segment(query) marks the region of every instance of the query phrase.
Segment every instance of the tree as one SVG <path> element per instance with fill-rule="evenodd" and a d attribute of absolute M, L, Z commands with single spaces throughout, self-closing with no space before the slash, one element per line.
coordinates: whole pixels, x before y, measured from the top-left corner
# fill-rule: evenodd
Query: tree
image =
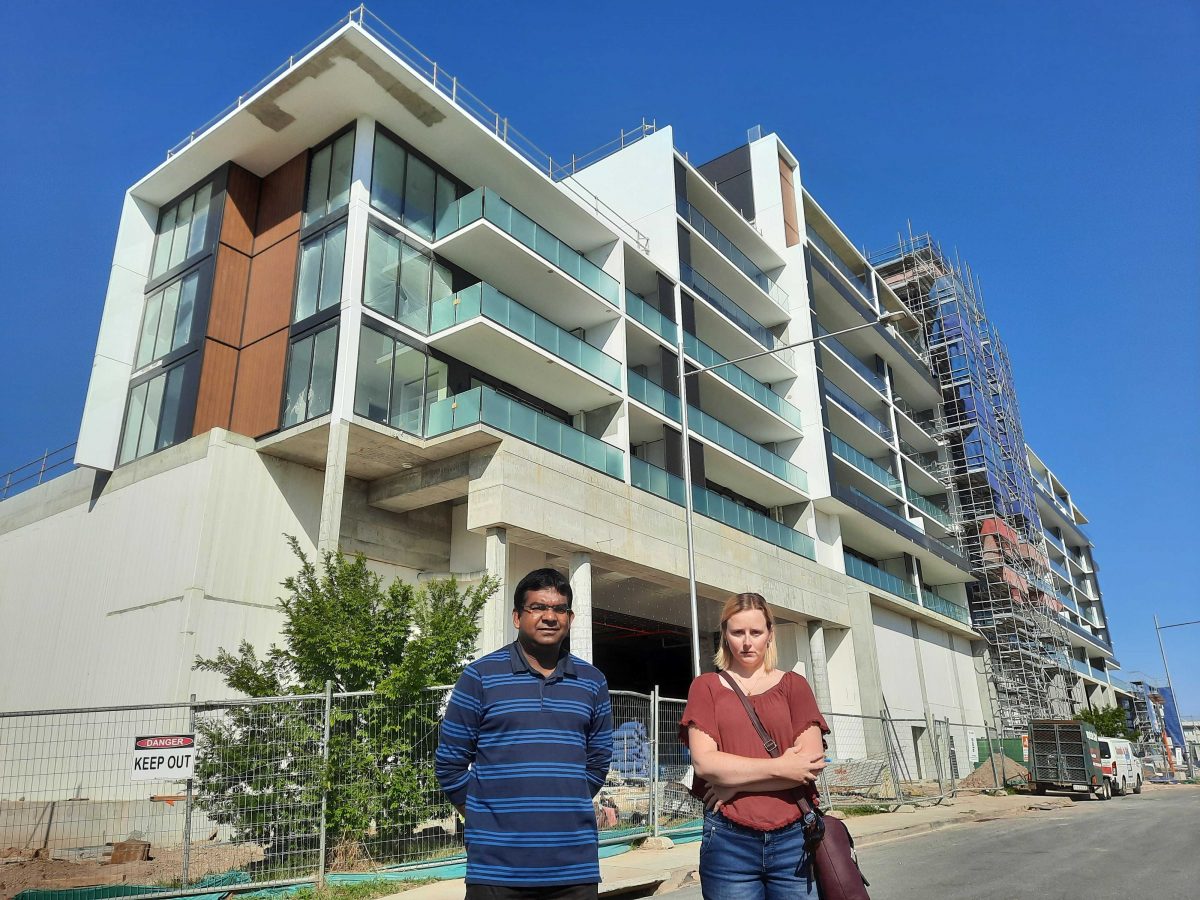
<path fill-rule="evenodd" d="M 228 687 L 252 698 L 310 696 L 220 709 L 217 715 L 201 715 L 196 725 L 200 738 L 195 777 L 197 804 L 215 823 L 232 825 L 235 839 L 260 844 L 269 865 L 295 853 L 314 855 L 319 842 L 322 791 L 325 791 L 327 847 L 369 841 L 372 858 L 403 859 L 405 842 L 419 822 L 450 814 L 434 779 L 433 762 L 442 697 L 427 688 L 455 683 L 476 644 L 479 612 L 499 583 L 493 578 L 463 589 L 453 578 L 429 581 L 417 587 L 397 579 L 385 587 L 360 554 L 348 560 L 340 551 L 323 553 L 319 572 L 292 536 L 287 540 L 300 562 L 300 572 L 284 580 L 282 646 L 272 645 L 261 659 L 251 644 L 242 641 L 235 654 L 222 647 L 212 659 L 197 657 L 194 668 L 222 675 Z M 323 757 L 325 700 L 323 696 L 327 680 L 335 693 L 371 692 L 360 696 L 335 698 L 331 710 L 327 763 Z"/>
<path fill-rule="evenodd" d="M 1080 721 L 1091 724 L 1100 736 L 1119 737 L 1134 741 L 1140 740 L 1140 736 L 1126 725 L 1127 719 L 1125 711 L 1121 706 L 1114 707 L 1092 708 L 1079 712 L 1076 717 Z"/>

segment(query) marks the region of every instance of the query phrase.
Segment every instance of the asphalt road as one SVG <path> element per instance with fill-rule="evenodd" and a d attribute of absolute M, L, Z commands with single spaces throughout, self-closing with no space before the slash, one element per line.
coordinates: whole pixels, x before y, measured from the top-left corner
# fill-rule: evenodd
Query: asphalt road
<path fill-rule="evenodd" d="M 1200 789 L 1179 787 L 1103 801 L 1082 800 L 1065 809 L 1026 813 L 1019 817 L 960 825 L 861 849 L 859 858 L 871 884 L 871 900 L 937 900 L 956 897 L 965 900 L 1012 900 L 1017 897 L 1044 900 L 1097 900 L 1147 898 L 1154 900 L 1198 900 L 1200 896 Z M 702 895 L 698 886 L 673 893 L 678 900 L 699 900 Z"/>

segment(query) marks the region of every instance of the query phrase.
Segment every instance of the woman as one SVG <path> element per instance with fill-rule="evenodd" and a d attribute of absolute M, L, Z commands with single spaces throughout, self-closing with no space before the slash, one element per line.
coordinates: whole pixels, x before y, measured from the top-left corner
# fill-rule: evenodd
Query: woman
<path fill-rule="evenodd" d="M 777 669 L 772 615 L 762 595 L 744 592 L 726 600 L 721 617 L 721 642 L 714 661 L 718 669 L 729 673 L 752 704 L 767 732 L 785 752 L 777 758 L 771 758 L 739 698 L 720 675 L 708 672 L 693 680 L 680 726 L 680 738 L 690 749 L 695 776 L 692 790 L 706 805 L 700 856 L 700 876 L 705 900 L 783 900 L 818 896 L 815 882 L 802 865 L 805 852 L 800 810 L 793 794 L 798 788 L 814 806 L 817 799 L 815 781 L 825 764 L 822 735 L 829 730 L 804 677 Z"/>

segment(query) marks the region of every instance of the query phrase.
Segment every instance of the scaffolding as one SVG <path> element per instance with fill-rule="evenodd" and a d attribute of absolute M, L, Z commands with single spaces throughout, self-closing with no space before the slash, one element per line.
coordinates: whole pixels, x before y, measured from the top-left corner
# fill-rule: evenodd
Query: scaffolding
<path fill-rule="evenodd" d="M 1000 337 L 986 317 L 977 283 L 967 267 L 949 260 L 929 235 L 911 236 L 870 257 L 879 274 L 918 320 L 931 367 L 943 396 L 937 424 L 948 448 L 951 508 L 958 539 L 977 579 L 969 588 L 972 622 L 986 642 L 985 666 L 996 722 L 1007 738 L 1024 734 L 1031 718 L 1072 716 L 1072 696 L 1079 680 L 1071 664 L 1068 635 L 1058 613 L 1062 608 L 1053 586 L 1042 526 L 1038 515 L 1009 357 Z"/>

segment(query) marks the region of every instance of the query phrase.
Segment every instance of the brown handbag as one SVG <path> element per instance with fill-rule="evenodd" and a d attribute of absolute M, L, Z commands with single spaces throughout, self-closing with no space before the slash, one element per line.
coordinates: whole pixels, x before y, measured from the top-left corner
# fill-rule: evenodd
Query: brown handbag
<path fill-rule="evenodd" d="M 845 823 L 834 817 L 825 818 L 819 809 L 812 806 L 798 789 L 793 792 L 794 798 L 801 811 L 805 841 L 810 867 L 809 878 L 815 878 L 821 900 L 870 900 L 866 888 L 870 884 L 862 874 L 853 851 L 854 842 Z M 751 703 L 729 673 L 722 670 L 720 675 L 739 698 L 767 751 L 773 759 L 782 755 L 782 750 L 766 731 Z"/>

